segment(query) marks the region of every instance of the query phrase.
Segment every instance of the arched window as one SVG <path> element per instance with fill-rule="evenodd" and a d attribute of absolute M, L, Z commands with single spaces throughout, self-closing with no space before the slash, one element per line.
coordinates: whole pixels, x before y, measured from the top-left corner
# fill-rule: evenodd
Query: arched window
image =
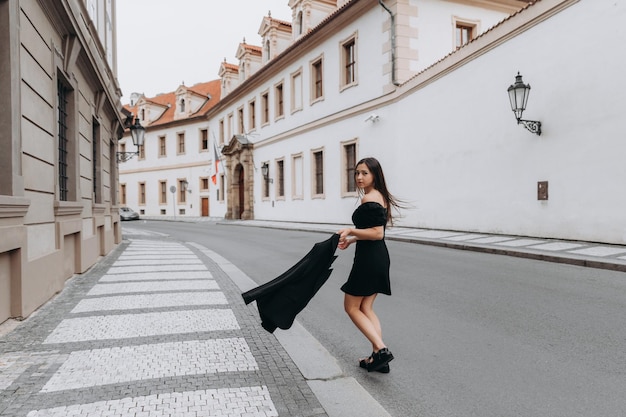
<path fill-rule="evenodd" d="M 297 31 L 298 35 L 301 35 L 303 32 L 303 14 L 301 10 L 298 14 L 296 23 L 297 27 Z"/>
<path fill-rule="evenodd" d="M 145 109 L 141 109 L 141 119 L 142 121 L 145 120 Z"/>
<path fill-rule="evenodd" d="M 185 112 L 185 101 L 186 100 L 182 99 L 180 101 L 180 112 L 183 113 Z"/>

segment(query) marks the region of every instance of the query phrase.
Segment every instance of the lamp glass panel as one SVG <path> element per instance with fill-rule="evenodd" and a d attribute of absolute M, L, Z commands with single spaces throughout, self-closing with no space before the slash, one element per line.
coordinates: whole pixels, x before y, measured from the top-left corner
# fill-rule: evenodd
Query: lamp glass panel
<path fill-rule="evenodd" d="M 516 100 L 516 96 L 515 89 L 511 86 L 508 90 L 509 97 L 511 109 L 515 112 L 517 111 Z"/>
<path fill-rule="evenodd" d="M 145 129 L 142 127 L 138 128 L 132 128 L 131 130 L 131 134 L 134 146 L 140 147 L 143 146 L 144 143 Z"/>
<path fill-rule="evenodd" d="M 523 89 L 523 97 L 522 102 L 523 100 L 522 107 L 525 110 L 527 106 L 528 96 L 529 98 L 530 87 L 529 85 L 525 85 Z"/>
<path fill-rule="evenodd" d="M 526 88 L 524 86 L 522 87 L 516 87 L 515 89 L 516 101 L 516 109 L 521 111 L 525 110 L 526 106 L 527 96 L 526 92 Z"/>

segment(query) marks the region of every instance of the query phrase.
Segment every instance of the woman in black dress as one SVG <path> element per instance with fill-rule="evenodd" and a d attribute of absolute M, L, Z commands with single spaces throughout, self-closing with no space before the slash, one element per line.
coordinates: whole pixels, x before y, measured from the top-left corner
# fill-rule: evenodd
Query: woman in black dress
<path fill-rule="evenodd" d="M 388 191 L 380 163 L 374 158 L 368 157 L 357 162 L 355 173 L 356 184 L 362 196 L 360 205 L 354 212 L 351 219 L 356 227 L 340 229 L 338 233 L 340 237 L 338 247 L 344 249 L 356 242 L 356 248 L 353 266 L 347 281 L 341 288 L 345 294 L 344 309 L 357 327 L 371 343 L 373 350 L 372 355 L 359 361 L 361 367 L 370 371 L 389 372 L 388 363 L 394 358 L 382 339 L 381 324 L 373 309 L 373 304 L 379 292 L 391 296 L 389 273 L 390 261 L 388 252 L 384 239 L 386 224 L 392 221 L 391 211 L 392 207 L 399 208 L 398 202 Z"/>

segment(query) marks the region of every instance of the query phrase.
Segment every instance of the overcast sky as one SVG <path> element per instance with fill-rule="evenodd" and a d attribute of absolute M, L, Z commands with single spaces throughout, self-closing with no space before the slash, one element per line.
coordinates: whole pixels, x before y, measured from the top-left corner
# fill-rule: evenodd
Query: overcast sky
<path fill-rule="evenodd" d="M 258 34 L 262 19 L 270 11 L 273 18 L 291 22 L 291 10 L 288 5 L 288 0 L 118 0 L 117 8 L 118 79 L 123 93 L 122 104 L 128 104 L 131 92 L 143 93 L 148 97 L 175 90 L 182 83 L 188 86 L 218 78 L 219 67 L 224 58 L 230 63 L 239 64 L 235 57 L 239 43 L 245 38 L 247 43 L 261 46 L 261 38 Z"/>

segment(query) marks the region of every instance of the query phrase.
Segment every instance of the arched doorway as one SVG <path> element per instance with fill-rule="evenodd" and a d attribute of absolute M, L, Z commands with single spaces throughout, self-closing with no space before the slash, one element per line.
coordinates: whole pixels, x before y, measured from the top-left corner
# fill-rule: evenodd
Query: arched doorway
<path fill-rule="evenodd" d="M 222 153 L 225 157 L 225 164 L 227 179 L 227 206 L 226 219 L 234 219 L 249 220 L 254 218 L 254 210 L 253 205 L 254 197 L 253 193 L 254 169 L 252 153 L 253 148 L 253 144 L 249 142 L 245 136 L 241 135 L 235 135 L 228 144 L 222 148 Z"/>

